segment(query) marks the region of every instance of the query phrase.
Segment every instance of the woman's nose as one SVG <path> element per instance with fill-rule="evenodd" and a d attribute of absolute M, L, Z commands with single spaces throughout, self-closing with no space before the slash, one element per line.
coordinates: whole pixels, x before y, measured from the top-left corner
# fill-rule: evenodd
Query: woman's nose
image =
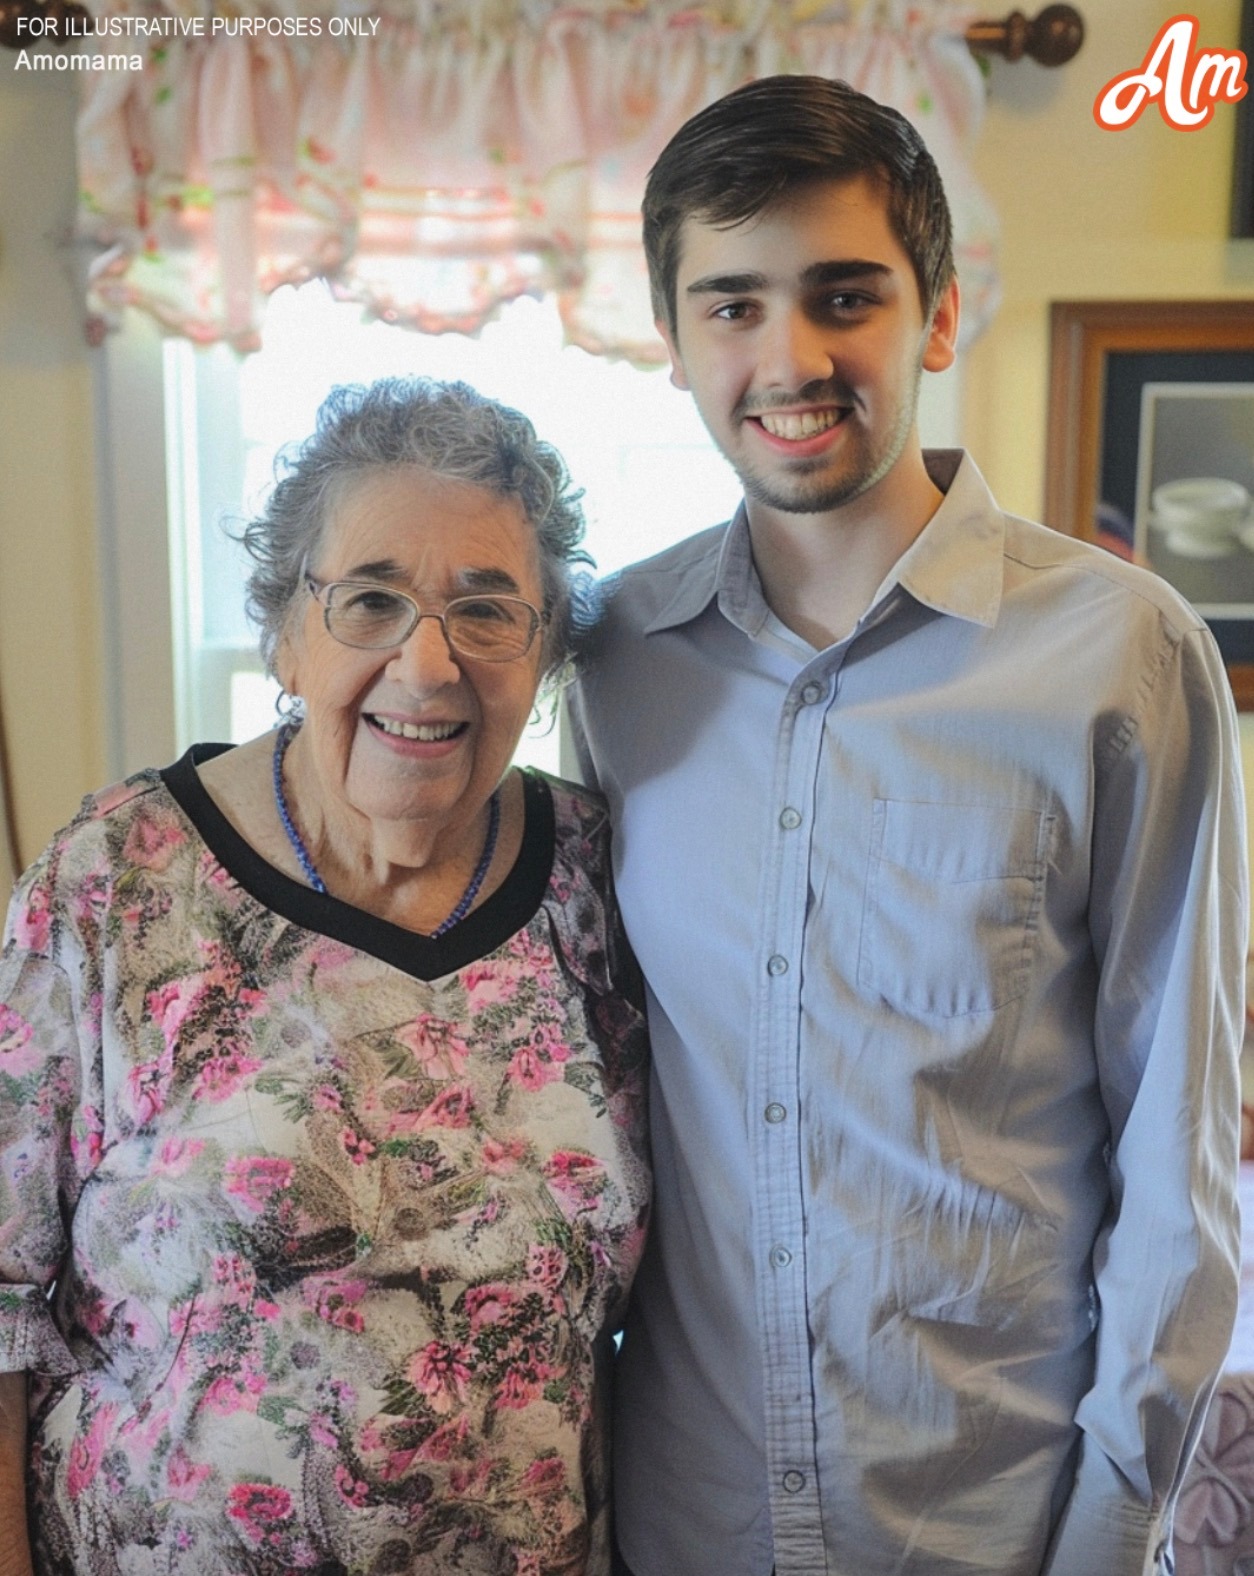
<path fill-rule="evenodd" d="M 415 693 L 430 693 L 460 680 L 461 670 L 447 637 L 443 621 L 439 614 L 423 612 L 407 639 L 398 648 L 388 663 L 394 677 Z"/>

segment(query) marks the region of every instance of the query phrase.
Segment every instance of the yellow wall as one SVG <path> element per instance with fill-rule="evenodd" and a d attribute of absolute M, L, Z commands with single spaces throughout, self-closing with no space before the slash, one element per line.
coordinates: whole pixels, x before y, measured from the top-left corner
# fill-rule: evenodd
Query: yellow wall
<path fill-rule="evenodd" d="M 0 61 L 0 689 L 13 776 L 22 856 L 32 859 L 51 832 L 74 811 L 82 794 L 105 779 L 105 759 L 97 582 L 92 365 L 82 330 L 83 312 L 73 249 L 65 245 L 74 208 L 73 88 L 65 77 L 13 71 L 8 50 Z"/>
<path fill-rule="evenodd" d="M 1166 0 L 1077 0 L 1088 24 L 1085 46 L 1069 67 L 1048 72 L 1030 63 L 995 64 L 975 172 L 998 210 L 1002 225 L 1003 304 L 992 329 L 970 353 L 963 434 L 1004 507 L 1039 519 L 1044 490 L 1049 301 L 1088 298 L 1198 298 L 1249 295 L 1254 289 L 1254 241 L 1227 240 L 1234 110 L 1221 105 L 1207 127 L 1191 133 L 1171 129 L 1153 108 L 1123 132 L 1102 131 L 1092 118 L 1092 104 L 1105 81 L 1140 64 L 1158 28 L 1169 16 L 1185 9 L 1198 16 L 1203 46 L 1235 49 L 1239 40 L 1240 0 L 1200 0 L 1192 7 L 1169 5 Z"/>
<path fill-rule="evenodd" d="M 1080 297 L 1200 297 L 1248 294 L 1254 287 L 1254 243 L 1226 240 L 1233 111 L 1223 106 L 1201 133 L 1173 132 L 1152 110 L 1127 132 L 1102 133 L 1091 119 L 1091 103 L 1106 79 L 1139 63 L 1156 29 L 1176 9 L 1162 0 L 1078 0 L 1089 24 L 1086 46 L 1071 66 L 1050 73 L 1028 62 L 994 66 L 977 172 L 1003 219 L 1004 304 L 992 329 L 971 353 L 966 386 L 965 437 L 1006 506 L 1039 515 L 1043 493 L 1049 300 Z M 82 337 L 71 250 L 60 244 L 73 213 L 73 86 L 66 77 L 14 72 L 11 54 L 0 57 L 0 680 L 14 761 L 21 847 L 28 858 L 107 771 L 97 584 L 92 362 Z M 1211 47 L 1235 47 L 1241 0 L 1197 0 L 1202 41 Z M 988 15 L 1004 15 L 1008 0 L 989 0 Z"/>
<path fill-rule="evenodd" d="M 964 394 L 964 437 L 1004 507 L 1039 519 L 1044 496 L 1048 361 L 1048 305 L 1053 300 L 1096 298 L 1216 298 L 1254 294 L 1254 241 L 1227 240 L 1234 110 L 1220 106 L 1208 127 L 1188 133 L 1172 130 L 1152 108 L 1132 127 L 1114 134 L 1098 128 L 1090 110 L 1101 87 L 1118 72 L 1138 66 L 1157 30 L 1169 16 L 1185 11 L 1198 17 L 1200 42 L 1209 49 L 1238 47 L 1241 0 L 1200 0 L 1188 7 L 1159 0 L 1075 0 L 1086 18 L 1087 38 L 1078 57 L 1063 70 L 1046 71 L 1029 63 L 995 64 L 975 172 L 1000 213 L 1004 301 L 992 329 L 970 352 Z M 1242 715 L 1245 778 L 1254 788 L 1254 712 Z M 1254 847 L 1254 791 L 1247 793 L 1247 813 Z"/>

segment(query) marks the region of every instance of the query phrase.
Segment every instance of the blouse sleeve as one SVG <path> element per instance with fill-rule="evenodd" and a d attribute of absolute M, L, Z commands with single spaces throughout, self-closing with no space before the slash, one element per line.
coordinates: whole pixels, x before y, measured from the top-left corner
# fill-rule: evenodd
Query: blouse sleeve
<path fill-rule="evenodd" d="M 21 940 L 34 926 L 43 931 L 44 889 L 28 877 L 14 896 L 0 960 L 0 1372 L 29 1371 L 50 1374 L 75 1372 L 78 1366 L 52 1317 L 49 1295 L 68 1249 L 68 1225 L 83 1181 L 100 1157 L 102 1137 L 99 1109 L 84 1103 L 84 1063 L 79 1001 L 70 975 L 61 964 Z"/>

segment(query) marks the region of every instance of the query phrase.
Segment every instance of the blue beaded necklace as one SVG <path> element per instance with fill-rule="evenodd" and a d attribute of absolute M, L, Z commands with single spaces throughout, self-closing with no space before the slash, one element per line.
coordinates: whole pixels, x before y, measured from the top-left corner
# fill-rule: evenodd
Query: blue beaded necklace
<path fill-rule="evenodd" d="M 279 728 L 276 735 L 272 765 L 274 796 L 279 817 L 294 853 L 309 884 L 317 892 L 325 895 L 327 890 L 292 819 L 283 789 L 283 763 L 286 752 L 297 730 L 297 725 L 287 722 Z M 489 826 L 482 854 L 468 885 L 460 900 L 450 914 L 430 935 L 430 939 L 440 938 L 465 917 L 479 893 L 495 853 L 500 821 L 500 799 L 498 791 L 493 793 L 489 802 Z"/>

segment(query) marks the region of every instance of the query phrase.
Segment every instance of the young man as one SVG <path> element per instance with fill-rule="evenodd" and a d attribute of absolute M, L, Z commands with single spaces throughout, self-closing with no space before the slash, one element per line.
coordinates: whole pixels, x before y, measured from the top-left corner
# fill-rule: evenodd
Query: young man
<path fill-rule="evenodd" d="M 951 363 L 959 311 L 945 198 L 932 160 L 904 119 L 834 81 L 774 77 L 732 93 L 681 128 L 650 175 L 644 227 L 658 318 L 674 370 L 745 486 L 736 518 L 622 574 L 573 705 L 587 767 L 612 804 L 620 901 L 650 988 L 657 1220 L 627 1331 L 617 1394 L 617 1515 L 622 1556 L 637 1576 L 1132 1576 L 1168 1571 L 1172 1503 L 1227 1344 L 1236 1296 L 1237 1061 L 1246 924 L 1246 869 L 1236 735 L 1223 667 L 1204 624 L 1164 583 L 1093 548 L 1000 512 L 969 457 L 921 451 L 914 416 L 919 376 Z"/>

